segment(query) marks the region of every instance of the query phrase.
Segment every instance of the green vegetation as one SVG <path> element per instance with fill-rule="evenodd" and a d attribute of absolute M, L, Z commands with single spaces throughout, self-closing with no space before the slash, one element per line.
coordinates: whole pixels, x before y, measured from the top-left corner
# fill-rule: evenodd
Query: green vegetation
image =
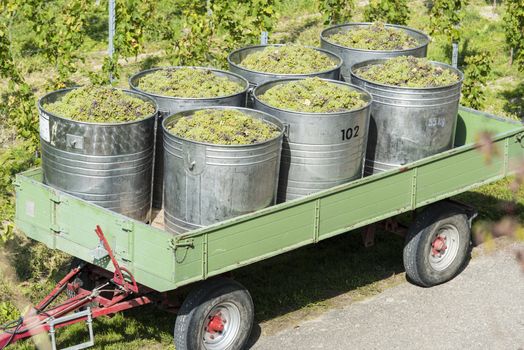
<path fill-rule="evenodd" d="M 355 9 L 355 4 L 354 0 L 319 0 L 319 10 L 323 15 L 324 23 L 325 25 L 334 24 L 339 24 L 349 22 L 351 19 Z"/>
<path fill-rule="evenodd" d="M 421 44 L 405 32 L 405 31 L 385 26 L 384 23 L 376 22 L 369 26 L 352 28 L 352 29 L 334 34 L 328 37 L 327 40 L 336 44 L 351 48 L 369 50 L 404 50 L 417 47 Z"/>
<path fill-rule="evenodd" d="M 434 65 L 426 59 L 409 56 L 398 56 L 382 63 L 367 65 L 356 70 L 355 74 L 360 77 L 373 82 L 388 85 L 403 87 L 421 88 L 438 87 L 450 85 L 459 81 L 459 77 L 454 71 Z"/>
<path fill-rule="evenodd" d="M 155 112 L 155 108 L 153 104 L 128 94 L 121 90 L 109 87 L 84 86 L 70 91 L 57 101 L 43 106 L 44 110 L 61 117 L 83 122 L 100 123 L 116 123 L 127 122 L 141 119 L 150 115 Z"/>
<path fill-rule="evenodd" d="M 364 10 L 364 17 L 367 22 L 373 22 L 380 21 L 393 24 L 405 25 L 409 18 L 410 12 L 407 0 L 371 0 Z"/>
<path fill-rule="evenodd" d="M 511 55 L 510 60 L 513 61 L 514 57 L 520 71 L 524 71 L 524 30 L 523 32 L 524 24 L 524 2 L 521 0 L 505 0 L 507 10 L 504 17 L 505 26 L 504 27 L 506 34 L 506 41 L 511 50 Z"/>
<path fill-rule="evenodd" d="M 223 68 L 227 68 L 227 56 L 230 51 L 241 46 L 259 44 L 261 31 L 270 31 L 276 20 L 275 12 L 276 0 L 258 0 L 254 1 L 232 0 L 212 0 L 208 2 L 204 1 L 184 0 L 163 1 L 163 11 L 157 13 L 155 27 L 159 31 L 162 38 L 168 45 L 165 45 L 170 63 L 174 65 L 210 65 Z"/>
<path fill-rule="evenodd" d="M 464 16 L 464 12 L 462 11 L 466 6 L 470 0 L 434 0 L 430 9 L 430 18 L 431 34 L 441 34 L 447 37 L 450 43 L 459 41 L 461 32 L 460 23 Z"/>
<path fill-rule="evenodd" d="M 484 93 L 488 77 L 491 72 L 491 66 L 493 62 L 491 55 L 485 51 L 476 55 L 468 56 L 465 61 L 467 65 L 464 71 L 465 79 L 462 88 L 462 95 L 461 104 L 468 107 L 476 109 L 481 109 L 485 99 Z"/>
<path fill-rule="evenodd" d="M 142 77 L 138 83 L 138 87 L 144 92 L 159 94 L 165 96 L 188 98 L 205 98 L 226 96 L 241 92 L 244 87 L 226 77 L 219 76 L 210 70 L 185 67 L 183 68 L 169 68 L 155 71 Z"/>
<path fill-rule="evenodd" d="M 182 117 L 175 123 L 169 126 L 168 130 L 175 135 L 182 138 L 199 142 L 223 145 L 246 145 L 258 143 L 266 141 L 275 137 L 281 132 L 273 125 L 234 109 L 204 109 L 196 112 L 190 116 Z"/>
<path fill-rule="evenodd" d="M 283 46 L 269 46 L 260 51 L 255 52 L 249 55 L 239 64 L 241 67 L 260 72 L 264 72 L 278 74 L 307 74 L 326 71 L 335 67 L 336 65 L 329 56 L 315 49 L 296 45 L 285 45 Z"/>
<path fill-rule="evenodd" d="M 307 78 L 307 79 L 289 82 L 277 85 L 267 90 L 263 95 L 259 96 L 260 100 L 273 107 L 288 110 L 300 112 L 324 113 L 348 111 L 362 107 L 367 103 L 363 99 L 361 93 L 345 86 L 316 78 Z"/>

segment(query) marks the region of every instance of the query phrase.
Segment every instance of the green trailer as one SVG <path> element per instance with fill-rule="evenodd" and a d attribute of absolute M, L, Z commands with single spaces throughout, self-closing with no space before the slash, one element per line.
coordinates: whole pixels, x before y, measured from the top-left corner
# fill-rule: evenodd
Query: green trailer
<path fill-rule="evenodd" d="M 171 234 L 158 227 L 133 220 L 47 186 L 43 182 L 41 169 L 34 169 L 18 175 L 16 179 L 16 226 L 29 237 L 73 256 L 79 262 L 49 296 L 21 321 L 12 325 L 8 332 L 0 335 L 0 346 L 28 336 L 37 330 L 50 332 L 54 346 L 54 329 L 81 321 L 91 322 L 92 318 L 151 303 L 177 308 L 178 316 L 175 325 L 175 344 L 177 349 L 241 349 L 247 340 L 253 321 L 253 305 L 250 295 L 240 284 L 224 276 L 232 270 L 341 234 L 361 228 L 370 235 L 374 224 L 387 221 L 392 228 L 396 215 L 408 212 L 418 213 L 406 232 L 404 263 L 408 277 L 417 284 L 427 286 L 443 283 L 458 274 L 466 261 L 471 244 L 470 231 L 475 211 L 446 199 L 457 194 L 503 178 L 513 173 L 512 163 L 524 160 L 524 127 L 519 123 L 461 107 L 456 130 L 455 148 L 384 173 L 367 177 L 295 200 L 264 209 L 197 230 L 178 235 Z M 495 147 L 499 150 L 488 163 L 476 145 L 476 136 L 490 132 Z M 66 289 L 71 299 L 57 306 L 50 306 L 58 294 Z M 180 306 L 169 295 L 182 290 L 187 296 Z M 91 332 L 90 341 L 79 346 L 89 346 L 94 340 Z M 113 288 L 112 296 L 100 291 Z"/>

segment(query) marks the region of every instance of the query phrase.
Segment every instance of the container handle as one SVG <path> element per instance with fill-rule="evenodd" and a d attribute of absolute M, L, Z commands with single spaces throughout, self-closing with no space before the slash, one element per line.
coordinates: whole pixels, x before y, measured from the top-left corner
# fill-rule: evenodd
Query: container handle
<path fill-rule="evenodd" d="M 82 136 L 77 135 L 67 134 L 66 137 L 67 146 L 73 149 L 75 149 L 82 150 L 84 147 L 84 137 Z"/>

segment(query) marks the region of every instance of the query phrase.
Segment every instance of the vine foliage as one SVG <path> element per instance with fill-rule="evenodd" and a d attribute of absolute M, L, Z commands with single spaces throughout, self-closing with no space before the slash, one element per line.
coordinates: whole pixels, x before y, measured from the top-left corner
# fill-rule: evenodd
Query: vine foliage
<path fill-rule="evenodd" d="M 403 25 L 405 25 L 409 19 L 410 13 L 407 0 L 371 0 L 364 10 L 364 17 L 366 21 L 371 22 L 381 21 L 382 22 Z"/>
<path fill-rule="evenodd" d="M 0 20 L 0 77 L 7 80 L 8 92 L 3 96 L 0 106 L 0 116 L 2 120 L 3 127 L 16 129 L 17 139 L 12 147 L 8 148 L 0 147 L 0 205 L 0 217 L 3 221 L 0 225 L 0 245 L 13 237 L 13 226 L 10 221 L 15 213 L 13 204 L 14 198 L 12 194 L 13 188 L 12 182 L 15 174 L 36 164 L 38 160 L 35 155 L 38 142 L 38 122 L 35 110 L 35 97 L 30 87 L 25 81 L 17 66 L 17 61 L 13 54 L 11 39 L 11 26 L 19 8 L 18 4 L 14 2 L 3 0 L 0 4 L 1 13 Z"/>
<path fill-rule="evenodd" d="M 475 109 L 482 109 L 485 98 L 484 93 L 487 81 L 492 69 L 493 58 L 489 53 L 484 51 L 478 54 L 466 57 L 465 62 L 467 66 L 464 72 L 465 79 L 462 88 L 462 96 L 461 103 L 465 106 Z"/>
<path fill-rule="evenodd" d="M 334 24 L 341 24 L 347 22 L 352 18 L 355 8 L 355 4 L 354 0 L 320 0 L 319 5 L 319 10 L 323 17 L 325 25 Z"/>
<path fill-rule="evenodd" d="M 513 59 L 517 63 L 519 71 L 524 71 L 524 0 L 505 0 L 506 8 L 506 12 L 504 18 L 504 26 L 507 45 L 512 49 Z"/>
<path fill-rule="evenodd" d="M 84 39 L 84 28 L 90 8 L 88 1 L 67 1 L 62 4 L 58 4 L 52 1 L 28 0 L 18 0 L 23 15 L 29 22 L 34 35 L 34 41 L 39 51 L 56 70 L 59 76 L 50 84 L 54 88 L 62 88 L 68 85 L 69 81 L 70 75 L 76 71 L 76 62 L 84 58 L 78 54 Z"/>
<path fill-rule="evenodd" d="M 176 0 L 176 6 L 183 9 L 181 14 L 182 22 L 181 28 L 175 23 L 164 22 L 163 40 L 175 43 L 166 50 L 171 57 L 171 62 L 176 65 L 199 65 L 210 64 L 220 67 L 225 67 L 228 52 L 240 46 L 258 43 L 262 31 L 271 31 L 275 20 L 274 11 L 275 0 L 253 0 L 249 1 L 229 0 L 211 0 L 207 2 L 197 2 L 189 0 Z"/>
<path fill-rule="evenodd" d="M 449 38 L 450 42 L 458 42 L 460 35 L 460 23 L 464 15 L 462 9 L 468 4 L 468 0 L 434 0 L 429 12 L 430 16 L 430 34 L 439 34 L 444 35 Z"/>

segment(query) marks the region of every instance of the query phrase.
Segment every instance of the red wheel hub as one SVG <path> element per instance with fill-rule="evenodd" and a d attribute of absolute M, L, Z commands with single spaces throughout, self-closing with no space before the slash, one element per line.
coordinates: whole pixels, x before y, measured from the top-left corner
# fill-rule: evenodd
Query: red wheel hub
<path fill-rule="evenodd" d="M 224 329 L 224 321 L 222 318 L 220 313 L 218 313 L 210 318 L 207 328 L 208 333 L 215 333 L 222 332 Z"/>
<path fill-rule="evenodd" d="M 445 251 L 447 248 L 446 241 L 446 237 L 442 235 L 438 235 L 432 243 L 432 254 L 433 256 L 442 255 Z"/>

